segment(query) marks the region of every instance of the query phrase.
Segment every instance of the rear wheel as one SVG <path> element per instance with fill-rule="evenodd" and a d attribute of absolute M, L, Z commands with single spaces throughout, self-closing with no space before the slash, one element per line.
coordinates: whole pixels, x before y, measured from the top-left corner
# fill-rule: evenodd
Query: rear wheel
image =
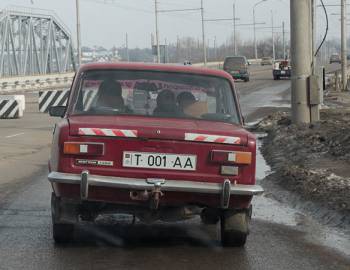
<path fill-rule="evenodd" d="M 59 244 L 64 243 L 68 243 L 72 241 L 73 240 L 74 226 L 73 224 L 59 224 L 53 223 L 53 228 L 52 226 L 53 232 L 53 237 L 55 242 Z"/>
<path fill-rule="evenodd" d="M 70 242 L 73 240 L 74 228 L 74 224 L 62 223 L 58 220 L 60 220 L 60 215 L 62 211 L 61 201 L 59 197 L 58 197 L 53 193 L 52 192 L 51 199 L 51 204 L 52 222 L 52 226 L 53 238 L 56 243 L 65 243 Z"/>
<path fill-rule="evenodd" d="M 203 209 L 200 215 L 202 223 L 208 225 L 213 225 L 218 223 L 220 219 L 220 211 L 219 213 L 217 209 L 208 208 L 204 208 L 206 209 Z"/>
<path fill-rule="evenodd" d="M 249 222 L 250 218 L 248 212 L 239 212 L 225 211 L 221 217 L 221 241 L 223 246 L 240 247 L 244 246 L 246 242 L 247 237 L 249 233 Z"/>

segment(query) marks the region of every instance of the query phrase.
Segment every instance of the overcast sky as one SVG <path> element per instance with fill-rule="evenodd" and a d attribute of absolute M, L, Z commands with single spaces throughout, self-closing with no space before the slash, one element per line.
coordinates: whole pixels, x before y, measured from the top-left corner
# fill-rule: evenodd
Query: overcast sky
<path fill-rule="evenodd" d="M 151 42 L 151 34 L 155 30 L 154 7 L 154 0 L 80 0 L 81 12 L 82 42 L 86 46 L 101 45 L 109 48 L 114 45 L 121 46 L 125 43 L 124 38 L 127 31 L 129 35 L 129 47 L 149 47 Z M 175 42 L 177 37 L 191 36 L 197 39 L 201 39 L 201 17 L 198 11 L 191 12 L 159 14 L 160 37 L 162 42 L 166 39 L 171 42 Z M 205 15 L 206 19 L 227 18 L 232 18 L 232 4 L 236 1 L 236 15 L 240 19 L 236 24 L 244 24 L 251 23 L 253 19 L 252 8 L 259 0 L 204 0 Z M 75 0 L 1 0 L 0 9 L 12 5 L 54 10 L 75 36 Z M 281 26 L 284 20 L 286 24 L 286 31 L 289 31 L 289 0 L 267 0 L 256 7 L 256 22 L 266 23 L 260 27 L 271 27 L 271 9 L 274 15 L 274 22 L 275 26 Z M 215 36 L 219 44 L 227 41 L 232 33 L 232 22 L 206 22 L 206 36 L 212 44 Z M 159 9 L 177 9 L 200 8 L 200 0 L 159 0 Z M 336 37 L 340 35 L 340 26 L 339 17 L 335 15 L 330 15 L 330 37 Z M 253 39 L 253 28 L 241 26 L 238 30 L 240 37 L 246 40 Z M 318 38 L 324 33 L 325 21 L 322 9 L 318 7 Z M 271 29 L 258 29 L 257 38 L 271 36 Z M 340 13 L 340 7 L 328 7 L 330 13 Z M 325 4 L 338 4 L 341 0 L 325 0 Z M 279 27 L 276 32 L 282 31 Z"/>

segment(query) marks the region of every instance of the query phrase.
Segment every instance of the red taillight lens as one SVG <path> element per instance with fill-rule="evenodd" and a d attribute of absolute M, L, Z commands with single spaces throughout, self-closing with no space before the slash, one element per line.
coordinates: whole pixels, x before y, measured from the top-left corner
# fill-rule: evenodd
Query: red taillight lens
<path fill-rule="evenodd" d="M 223 151 L 219 151 L 215 150 L 211 152 L 211 161 L 219 163 L 228 163 L 228 155 L 230 152 Z"/>
<path fill-rule="evenodd" d="M 251 152 L 247 152 L 227 151 L 213 150 L 211 153 L 211 161 L 222 164 L 228 164 L 232 163 L 239 164 L 251 164 L 252 160 L 252 156 Z"/>
<path fill-rule="evenodd" d="M 89 155 L 93 156 L 102 155 L 104 154 L 104 144 L 102 143 L 95 143 L 75 142 L 65 142 L 64 145 L 63 153 L 65 154 L 76 155 Z"/>

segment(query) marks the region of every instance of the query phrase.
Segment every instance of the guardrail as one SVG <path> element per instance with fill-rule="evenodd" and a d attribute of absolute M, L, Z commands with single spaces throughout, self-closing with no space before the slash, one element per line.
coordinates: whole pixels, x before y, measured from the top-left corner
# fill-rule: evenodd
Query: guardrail
<path fill-rule="evenodd" d="M 2 94 L 18 92 L 24 92 L 32 90 L 37 90 L 58 89 L 65 88 L 69 87 L 71 83 L 75 73 L 62 73 L 56 74 L 38 75 L 18 77 L 8 77 L 0 78 L 0 93 Z"/>
<path fill-rule="evenodd" d="M 0 78 L 0 94 L 14 93 L 30 91 L 34 90 L 38 91 L 42 90 L 65 89 L 69 88 L 75 73 L 71 72 L 69 73 L 62 73 L 42 75 L 38 75 L 15 77 L 6 77 Z M 221 68 L 223 64 L 223 61 L 216 62 L 211 62 L 207 63 L 207 67 L 212 68 Z M 252 64 L 257 64 L 262 59 L 249 59 L 248 61 Z M 204 66 L 204 63 L 197 63 L 192 66 Z"/>
<path fill-rule="evenodd" d="M 208 62 L 207 65 L 208 68 L 220 68 L 222 67 L 224 62 L 223 61 L 220 61 L 216 62 Z M 253 64 L 259 64 L 261 63 L 261 59 L 247 59 L 248 63 Z M 193 64 L 193 66 L 197 66 L 200 67 L 204 66 L 204 63 L 195 63 L 197 64 Z"/>
<path fill-rule="evenodd" d="M 325 89 L 331 89 L 335 91 L 341 91 L 342 87 L 342 78 L 341 69 L 339 69 L 332 71 L 328 72 L 324 75 L 325 85 Z M 348 84 L 347 88 L 349 88 L 349 75 L 347 79 L 348 83 L 346 84 Z M 349 65 L 348 67 L 348 72 L 349 70 Z"/>

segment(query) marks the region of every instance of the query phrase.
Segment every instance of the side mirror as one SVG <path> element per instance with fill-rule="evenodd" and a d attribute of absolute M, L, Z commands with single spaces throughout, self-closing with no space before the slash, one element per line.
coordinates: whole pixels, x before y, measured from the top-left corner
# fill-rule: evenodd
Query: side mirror
<path fill-rule="evenodd" d="M 49 115 L 53 117 L 63 117 L 65 114 L 66 110 L 66 106 L 54 106 L 49 108 Z"/>

